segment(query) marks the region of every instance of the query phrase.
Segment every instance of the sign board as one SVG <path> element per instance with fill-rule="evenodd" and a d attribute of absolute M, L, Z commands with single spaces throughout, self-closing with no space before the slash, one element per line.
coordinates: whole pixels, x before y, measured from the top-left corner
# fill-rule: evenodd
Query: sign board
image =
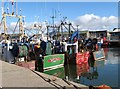
<path fill-rule="evenodd" d="M 94 59 L 97 60 L 105 58 L 105 54 L 103 50 L 102 48 L 102 50 L 93 52 Z"/>
<path fill-rule="evenodd" d="M 89 54 L 90 56 L 89 52 L 80 53 L 80 52 L 76 54 L 76 64 L 79 64 L 77 65 L 88 62 Z"/>
<path fill-rule="evenodd" d="M 53 69 L 55 69 L 59 67 L 59 66 L 63 66 L 64 64 L 64 54 L 56 54 L 54 55 L 49 55 L 44 57 L 44 61 L 43 66 L 44 70 Z"/>

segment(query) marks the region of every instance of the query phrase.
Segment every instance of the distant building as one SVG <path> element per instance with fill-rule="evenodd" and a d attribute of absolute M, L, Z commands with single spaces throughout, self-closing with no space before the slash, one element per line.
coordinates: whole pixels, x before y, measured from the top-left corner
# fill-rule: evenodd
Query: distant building
<path fill-rule="evenodd" d="M 94 38 L 107 37 L 107 30 L 89 30 L 91 31 L 87 30 L 81 30 L 83 31 L 79 31 L 79 33 L 80 37 L 85 38 Z M 65 32 L 63 33 L 64 37 L 68 37 L 68 32 Z M 73 33 L 74 33 L 74 32 L 73 31 Z"/>
<path fill-rule="evenodd" d="M 114 27 L 113 32 L 120 32 L 120 28 L 115 28 Z"/>
<path fill-rule="evenodd" d="M 109 31 L 109 35 L 108 35 L 110 43 L 111 44 L 115 44 L 113 45 L 117 44 L 120 45 L 120 28 L 114 28 L 113 31 Z"/>
<path fill-rule="evenodd" d="M 91 38 L 96 38 L 107 37 L 107 30 L 96 30 L 94 31 L 89 31 L 90 37 Z"/>

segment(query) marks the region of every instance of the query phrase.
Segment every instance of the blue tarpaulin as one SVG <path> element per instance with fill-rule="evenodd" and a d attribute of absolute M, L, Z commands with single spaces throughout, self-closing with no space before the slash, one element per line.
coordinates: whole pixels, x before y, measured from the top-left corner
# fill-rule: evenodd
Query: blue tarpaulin
<path fill-rule="evenodd" d="M 80 31 L 76 31 L 72 34 L 71 39 L 72 40 L 75 38 L 73 37 L 79 38 L 79 34 L 78 36 L 79 32 Z"/>

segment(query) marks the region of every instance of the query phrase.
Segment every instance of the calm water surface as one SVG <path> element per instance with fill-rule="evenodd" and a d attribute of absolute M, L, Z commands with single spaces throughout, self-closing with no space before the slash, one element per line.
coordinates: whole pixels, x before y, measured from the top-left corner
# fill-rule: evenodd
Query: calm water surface
<path fill-rule="evenodd" d="M 94 61 L 90 61 L 87 63 L 82 63 L 82 64 L 78 66 L 71 64 L 65 67 L 66 68 L 59 69 L 56 74 L 61 74 L 60 77 L 63 78 L 66 76 L 68 76 L 68 79 L 75 82 L 87 85 L 93 85 L 95 86 L 105 84 L 112 87 L 118 87 L 118 73 L 119 75 L 118 67 L 120 66 L 120 62 L 118 61 L 120 58 L 120 48 L 106 48 L 104 49 L 106 57 L 105 60 L 101 60 L 93 62 Z"/>

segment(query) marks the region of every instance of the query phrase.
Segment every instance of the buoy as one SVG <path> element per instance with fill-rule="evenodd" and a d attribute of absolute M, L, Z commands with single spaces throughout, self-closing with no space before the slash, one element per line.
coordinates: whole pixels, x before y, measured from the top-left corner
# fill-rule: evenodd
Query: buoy
<path fill-rule="evenodd" d="M 98 85 L 97 89 L 113 89 L 111 87 L 104 84 L 99 86 Z"/>

